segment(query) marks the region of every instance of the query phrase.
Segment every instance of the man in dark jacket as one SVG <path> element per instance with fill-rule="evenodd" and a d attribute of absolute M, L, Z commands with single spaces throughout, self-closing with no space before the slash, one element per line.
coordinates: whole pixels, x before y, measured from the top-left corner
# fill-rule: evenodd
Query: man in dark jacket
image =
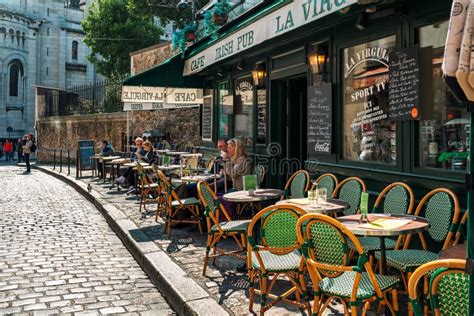
<path fill-rule="evenodd" d="M 103 140 L 102 143 L 102 147 L 101 156 L 108 157 L 106 156 L 111 156 L 115 154 L 115 152 L 112 146 L 107 140 Z M 98 171 L 99 177 L 103 177 L 104 163 L 103 161 L 99 161 L 98 164 Z"/>

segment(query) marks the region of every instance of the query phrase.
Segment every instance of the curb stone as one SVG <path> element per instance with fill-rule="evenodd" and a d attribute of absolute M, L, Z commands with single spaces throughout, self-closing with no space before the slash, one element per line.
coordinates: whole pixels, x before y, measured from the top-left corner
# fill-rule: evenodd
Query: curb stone
<path fill-rule="evenodd" d="M 113 205 L 104 199 L 100 193 L 94 190 L 88 193 L 87 186 L 85 183 L 70 176 L 67 176 L 37 165 L 31 167 L 50 175 L 70 185 L 96 207 L 102 214 L 113 231 L 117 234 L 124 244 L 153 282 L 166 298 L 175 311 L 180 315 L 210 315 L 217 316 L 232 315 L 212 298 L 209 294 L 180 267 L 162 250 L 138 227 L 122 212 Z"/>

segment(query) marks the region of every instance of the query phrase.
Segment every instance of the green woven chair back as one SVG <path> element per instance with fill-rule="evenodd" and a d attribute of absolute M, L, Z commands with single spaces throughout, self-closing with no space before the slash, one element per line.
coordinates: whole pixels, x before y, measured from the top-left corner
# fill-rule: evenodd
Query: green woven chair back
<path fill-rule="evenodd" d="M 310 238 L 308 242 L 313 259 L 320 263 L 335 266 L 344 266 L 348 264 L 348 248 L 346 239 L 343 233 L 336 227 L 327 223 L 313 220 L 306 224 L 308 229 Z M 320 270 L 321 273 L 329 277 L 334 277 L 341 274 L 335 271 L 325 270 Z"/>
<path fill-rule="evenodd" d="M 340 188 L 338 196 L 339 199 L 348 203 L 349 203 L 350 207 L 344 211 L 344 215 L 352 215 L 356 213 L 358 208 L 360 204 L 361 194 L 363 190 L 362 186 L 358 181 L 354 180 L 349 180 Z"/>
<path fill-rule="evenodd" d="M 444 241 L 448 234 L 451 227 L 454 214 L 454 203 L 449 195 L 445 192 L 439 192 L 434 194 L 433 194 L 425 204 L 425 216 L 430 222 L 430 228 L 428 229 L 428 233 L 432 239 L 438 242 Z"/>
<path fill-rule="evenodd" d="M 294 210 L 288 209 L 280 209 L 271 211 L 262 217 L 261 228 L 262 244 L 267 247 L 280 248 L 292 247 L 297 245 L 296 224 L 297 220 L 302 214 Z"/>
<path fill-rule="evenodd" d="M 296 175 L 294 176 L 290 185 L 290 190 L 289 190 L 291 198 L 304 198 L 305 196 L 305 191 L 307 184 L 307 178 L 305 173 L 301 171 L 298 171 Z"/>
<path fill-rule="evenodd" d="M 254 173 L 257 177 L 257 183 L 260 188 L 261 183 L 262 183 L 266 172 L 266 168 L 262 165 L 256 165 L 254 169 Z"/>
<path fill-rule="evenodd" d="M 218 206 L 218 204 L 217 199 L 214 199 L 211 190 L 208 185 L 207 185 L 203 183 L 198 183 L 199 188 L 201 193 L 201 197 L 203 200 L 202 202 L 205 207 L 205 211 L 204 213 L 207 218 L 210 214 L 214 215 Z"/>
<path fill-rule="evenodd" d="M 407 213 L 408 211 L 410 200 L 410 196 L 406 188 L 400 185 L 395 186 L 386 193 L 383 204 L 383 213 L 390 213 L 398 215 L 402 215 Z"/>
<path fill-rule="evenodd" d="M 461 273 L 458 271 L 451 270 L 451 272 L 446 268 L 441 268 L 434 271 L 430 278 L 430 301 L 432 310 L 439 309 L 441 315 L 468 315 L 469 295 L 469 275 L 466 273 Z M 436 281 L 438 284 L 437 291 L 435 290 L 436 286 L 433 286 Z"/>
<path fill-rule="evenodd" d="M 321 177 L 317 183 L 318 184 L 318 188 L 326 188 L 327 190 L 327 196 L 331 197 L 335 188 L 336 184 L 334 180 L 331 176 L 328 175 L 326 176 Z"/>

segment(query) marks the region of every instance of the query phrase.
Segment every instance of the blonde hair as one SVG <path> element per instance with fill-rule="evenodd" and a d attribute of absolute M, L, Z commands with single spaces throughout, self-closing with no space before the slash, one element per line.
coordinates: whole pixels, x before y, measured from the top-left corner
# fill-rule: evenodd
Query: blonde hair
<path fill-rule="evenodd" d="M 235 160 L 241 156 L 247 157 L 247 155 L 245 147 L 240 139 L 236 138 L 234 138 L 230 140 L 227 142 L 233 144 L 235 148 L 234 153 L 234 154 L 231 158 L 231 160 Z"/>
<path fill-rule="evenodd" d="M 150 141 L 147 140 L 143 142 L 143 146 L 148 145 L 150 145 L 151 149 L 152 152 L 154 150 L 154 146 L 153 145 Z"/>
<path fill-rule="evenodd" d="M 137 137 L 134 142 L 136 143 L 137 142 L 142 142 L 143 145 L 143 139 L 141 137 Z"/>

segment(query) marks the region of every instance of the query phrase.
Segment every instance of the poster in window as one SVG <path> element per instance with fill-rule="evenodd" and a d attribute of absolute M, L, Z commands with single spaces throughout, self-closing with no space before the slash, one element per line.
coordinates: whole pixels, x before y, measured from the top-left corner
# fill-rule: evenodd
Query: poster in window
<path fill-rule="evenodd" d="M 389 55 L 394 50 L 396 42 L 396 35 L 383 38 L 343 49 L 343 66 L 344 70 L 343 87 L 343 153 L 344 159 L 358 161 L 396 164 L 396 121 L 389 118 Z"/>
<path fill-rule="evenodd" d="M 212 95 L 208 95 L 210 96 L 204 96 L 203 98 L 202 113 L 202 119 L 201 132 L 202 140 L 207 140 L 211 141 L 212 139 L 212 130 L 213 118 L 212 120 L 213 113 L 212 109 L 213 105 L 212 99 L 213 101 Z"/>

